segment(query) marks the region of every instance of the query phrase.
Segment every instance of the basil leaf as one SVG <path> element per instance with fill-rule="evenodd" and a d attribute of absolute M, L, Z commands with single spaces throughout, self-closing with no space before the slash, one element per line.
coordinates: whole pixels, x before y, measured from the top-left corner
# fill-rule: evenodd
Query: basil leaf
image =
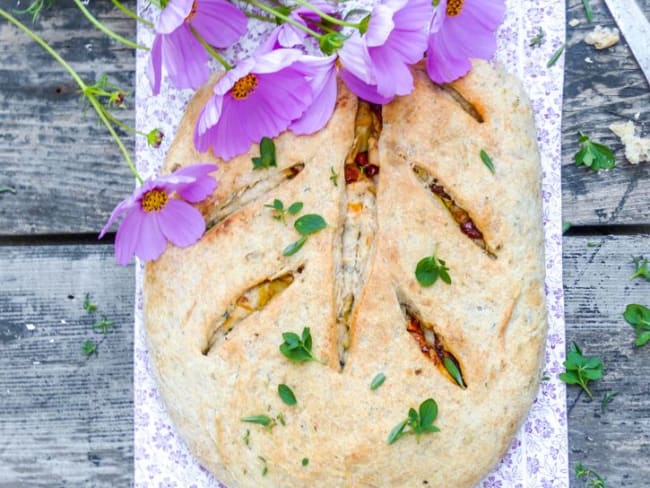
<path fill-rule="evenodd" d="M 384 373 L 379 373 L 373 378 L 371 382 L 370 387 L 371 390 L 375 390 L 381 386 L 385 381 L 386 379 L 386 375 L 385 377 Z"/>
<path fill-rule="evenodd" d="M 294 226 L 297 232 L 303 236 L 309 235 L 319 231 L 327 227 L 327 224 L 323 217 L 317 214 L 306 214 L 297 219 L 294 223 Z"/>
<path fill-rule="evenodd" d="M 490 157 L 482 148 L 480 152 L 480 157 L 483 162 L 488 169 L 489 169 L 491 173 L 495 174 L 495 168 L 491 158 Z"/>
<path fill-rule="evenodd" d="M 283 384 L 278 384 L 278 393 L 283 402 L 287 405 L 292 406 L 296 405 L 297 401 L 295 396 L 293 392 L 287 385 Z"/>
<path fill-rule="evenodd" d="M 302 236 L 299 240 L 287 246 L 283 251 L 283 256 L 287 257 L 291 256 L 300 250 L 304 245 L 307 239 L 307 236 Z"/>

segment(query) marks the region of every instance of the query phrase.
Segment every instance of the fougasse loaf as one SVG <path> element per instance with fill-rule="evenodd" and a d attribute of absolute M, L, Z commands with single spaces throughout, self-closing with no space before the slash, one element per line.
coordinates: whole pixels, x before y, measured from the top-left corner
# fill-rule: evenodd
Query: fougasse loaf
<path fill-rule="evenodd" d="M 336 111 L 324 130 L 301 138 L 287 132 L 274 139 L 276 166 L 254 170 L 251 160 L 261 154 L 258 146 L 228 162 L 195 151 L 192 136 L 196 119 L 211 90 L 207 85 L 190 102 L 166 161 L 165 173 L 196 162 L 216 162 L 219 187 L 200 207 L 209 227 L 199 244 L 185 249 L 170 247 L 159 260 L 146 266 L 145 311 L 148 342 L 159 388 L 173 423 L 193 453 L 226 487 L 472 487 L 500 461 L 525 417 L 539 386 L 546 333 L 540 167 L 532 111 L 520 83 L 497 67 L 478 61 L 469 75 L 447 86 L 433 85 L 422 66 L 414 66 L 415 91 L 380 108 L 358 100 L 339 82 Z M 449 277 L 425 287 L 415 273 L 421 260 L 433 254 L 443 261 Z M 304 215 L 318 215 L 327 225 L 301 239 L 294 223 Z M 317 361 L 294 361 L 279 349 L 289 339 L 289 347 L 306 347 Z M 273 207 L 276 199 L 287 206 L 302 203 L 295 215 Z M 284 384 L 296 400 L 289 405 L 277 391 Z M 437 412 L 419 409 L 428 398 L 435 401 Z"/>

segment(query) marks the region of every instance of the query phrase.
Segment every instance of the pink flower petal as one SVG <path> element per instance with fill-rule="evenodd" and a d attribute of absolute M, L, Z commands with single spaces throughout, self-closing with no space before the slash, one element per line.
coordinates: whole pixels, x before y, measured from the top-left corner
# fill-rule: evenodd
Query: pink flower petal
<path fill-rule="evenodd" d="M 164 251 L 166 247 L 166 240 L 160 228 L 159 221 L 159 216 L 160 212 L 145 212 L 139 208 L 131 215 L 141 215 L 139 219 L 139 227 L 135 241 L 135 247 L 134 252 L 137 257 L 145 261 L 152 261 L 157 259 Z"/>
<path fill-rule="evenodd" d="M 107 222 L 99 234 L 98 239 L 101 239 L 105 235 L 116 220 L 124 213 L 132 209 L 136 205 L 138 205 L 138 203 L 132 195 L 131 195 L 119 203 L 115 208 L 111 214 Z"/>
<path fill-rule="evenodd" d="M 193 0 L 170 0 L 162 11 L 156 24 L 156 32 L 162 34 L 169 34 L 182 25 L 186 17 L 190 14 L 193 4 Z"/>
<path fill-rule="evenodd" d="M 383 4 L 379 4 L 373 9 L 366 34 L 365 33 L 366 45 L 370 47 L 380 46 L 384 44 L 395 27 L 393 20 L 393 9 Z"/>
<path fill-rule="evenodd" d="M 128 265 L 135 254 L 136 243 L 139 235 L 139 231 L 142 221 L 145 215 L 140 208 L 134 208 L 122 221 L 117 231 L 115 241 L 115 254 L 117 263 L 121 265 Z"/>
<path fill-rule="evenodd" d="M 312 88 L 313 98 L 313 103 L 300 118 L 294 121 L 289 128 L 296 135 L 310 134 L 320 130 L 327 122 L 330 118 L 334 110 L 337 97 L 337 88 L 335 64 L 336 56 L 332 56 L 322 58 L 310 56 L 304 56 L 300 64 L 300 68 L 311 72 L 310 83 Z"/>
<path fill-rule="evenodd" d="M 207 64 L 209 57 L 205 50 L 191 32 L 186 24 L 183 25 L 170 34 L 163 36 L 162 55 L 162 60 L 168 75 L 177 89 L 197 89 L 205 83 L 210 75 L 210 71 Z"/>
<path fill-rule="evenodd" d="M 194 164 L 181 169 L 175 172 L 177 175 L 192 176 L 196 180 L 192 183 L 177 189 L 177 193 L 185 200 L 192 203 L 200 202 L 212 194 L 217 186 L 217 180 L 208 174 L 217 171 L 217 166 L 213 164 Z"/>
<path fill-rule="evenodd" d="M 151 85 L 153 94 L 158 95 L 160 91 L 161 80 L 162 76 L 161 72 L 162 68 L 162 38 L 160 35 L 156 35 L 151 49 L 149 61 L 146 73 Z"/>
<path fill-rule="evenodd" d="M 186 202 L 172 198 L 157 215 L 157 221 L 163 236 L 170 242 L 178 247 L 186 247 L 193 244 L 199 240 L 205 231 L 205 222 L 200 212 Z"/>
<path fill-rule="evenodd" d="M 362 99 L 373 103 L 382 104 L 389 103 L 393 97 L 386 97 L 378 93 L 376 85 L 370 85 L 365 83 L 347 70 L 344 69 L 339 72 L 341 78 L 353 93 Z"/>
<path fill-rule="evenodd" d="M 345 42 L 338 54 L 341 62 L 346 71 L 367 84 L 374 84 L 375 81 L 371 67 L 371 61 L 366 46 L 358 32 L 354 32 Z"/>
<path fill-rule="evenodd" d="M 192 19 L 191 24 L 202 37 L 211 45 L 220 48 L 224 48 L 228 47 L 239 39 L 247 31 L 247 19 L 240 9 L 229 3 L 223 0 L 199 0 L 198 7 L 195 17 Z"/>

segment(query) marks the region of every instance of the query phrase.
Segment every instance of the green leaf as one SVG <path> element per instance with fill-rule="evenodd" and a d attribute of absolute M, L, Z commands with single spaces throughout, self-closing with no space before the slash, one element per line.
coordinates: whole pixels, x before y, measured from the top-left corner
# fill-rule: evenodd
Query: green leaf
<path fill-rule="evenodd" d="M 397 424 L 390 432 L 387 441 L 390 446 L 392 444 L 404 435 L 404 430 L 410 419 L 405 419 Z"/>
<path fill-rule="evenodd" d="M 92 355 L 97 353 L 97 344 L 90 340 L 86 340 L 82 345 L 82 350 L 86 357 L 88 358 Z"/>
<path fill-rule="evenodd" d="M 436 419 L 438 414 L 438 408 L 437 404 L 434 399 L 430 398 L 422 403 L 419 408 L 420 426 L 431 426 Z"/>
<path fill-rule="evenodd" d="M 84 300 L 83 305 L 84 310 L 89 313 L 93 313 L 97 311 L 97 305 L 92 302 L 89 294 L 88 292 L 85 296 Z"/>
<path fill-rule="evenodd" d="M 297 219 L 294 223 L 294 226 L 297 232 L 303 236 L 307 236 L 314 233 L 319 231 L 327 227 L 327 223 L 321 215 L 315 214 L 306 214 Z"/>
<path fill-rule="evenodd" d="M 601 411 L 604 415 L 609 405 L 618 394 L 618 392 L 606 392 L 603 396 L 602 400 L 601 401 Z"/>
<path fill-rule="evenodd" d="M 334 167 L 330 167 L 330 176 L 329 178 L 332 182 L 335 187 L 338 187 L 338 174 L 335 170 Z"/>
<path fill-rule="evenodd" d="M 292 406 L 296 405 L 297 401 L 295 396 L 293 392 L 287 385 L 283 384 L 278 384 L 278 393 L 283 402 L 287 405 Z"/>
<path fill-rule="evenodd" d="M 566 371 L 568 372 L 562 373 L 558 376 L 561 380 L 567 384 L 578 384 L 580 380 L 579 379 L 577 374 L 572 371 Z"/>
<path fill-rule="evenodd" d="M 9 187 L 0 187 L 0 194 L 5 193 L 10 193 L 15 194 L 17 193 L 15 188 Z"/>
<path fill-rule="evenodd" d="M 650 329 L 650 309 L 642 305 L 638 304 L 628 304 L 623 315 L 626 321 L 630 324 L 636 327 L 640 327 Z"/>
<path fill-rule="evenodd" d="M 549 60 L 547 64 L 547 68 L 551 68 L 557 62 L 564 51 L 566 47 L 566 44 L 562 44 L 555 52 Z"/>
<path fill-rule="evenodd" d="M 241 418 L 241 421 L 244 422 L 262 425 L 266 427 L 270 426 L 273 420 L 269 416 L 261 414 L 263 415 L 259 415 L 249 416 Z"/>
<path fill-rule="evenodd" d="M 417 281 L 424 287 L 428 287 L 434 284 L 439 277 L 444 282 L 449 285 L 451 284 L 451 278 L 448 272 L 445 261 L 436 257 L 436 250 L 432 255 L 421 259 L 416 265 L 415 274 Z"/>
<path fill-rule="evenodd" d="M 299 240 L 287 246 L 283 251 L 283 256 L 287 257 L 291 256 L 300 250 L 304 245 L 307 240 L 307 236 L 302 236 Z"/>
<path fill-rule="evenodd" d="M 370 386 L 370 390 L 375 390 L 379 388 L 385 381 L 386 380 L 386 376 L 382 373 L 378 373 L 372 380 Z"/>
<path fill-rule="evenodd" d="M 253 167 L 254 170 L 266 169 L 277 166 L 276 161 L 276 154 L 275 145 L 273 140 L 267 137 L 263 137 L 260 143 L 260 157 L 252 157 Z"/>
<path fill-rule="evenodd" d="M 434 284 L 437 280 L 439 276 L 438 268 L 435 265 L 434 261 L 432 257 L 425 257 L 419 261 L 416 267 L 415 274 L 417 280 L 423 287 L 428 287 Z"/>
<path fill-rule="evenodd" d="M 632 262 L 635 266 L 635 272 L 630 279 L 640 278 L 644 278 L 645 280 L 650 281 L 650 270 L 649 265 L 650 263 L 648 259 L 644 259 L 644 256 L 634 257 Z"/>
<path fill-rule="evenodd" d="M 107 320 L 105 316 L 94 324 L 93 324 L 92 328 L 95 329 L 99 330 L 103 333 L 102 334 L 106 335 L 108 331 L 108 328 L 114 324 L 114 322 L 110 320 Z"/>
<path fill-rule="evenodd" d="M 581 148 L 574 156 L 576 166 L 586 166 L 594 171 L 598 171 L 604 169 L 613 169 L 616 165 L 615 158 L 611 149 L 604 145 L 599 143 L 593 142 L 589 137 L 582 133 L 580 133 L 579 143 L 581 144 Z"/>
<path fill-rule="evenodd" d="M 303 458 L 301 462 L 302 466 L 306 467 L 307 465 L 308 467 L 309 462 L 309 458 L 305 458 L 307 457 Z"/>
<path fill-rule="evenodd" d="M 303 206 L 303 202 L 295 202 L 291 205 L 290 205 L 287 211 L 290 215 L 294 215 L 298 213 L 302 210 Z"/>
<path fill-rule="evenodd" d="M 443 365 L 447 371 L 458 385 L 465 390 L 466 386 L 463 380 L 462 375 L 458 366 L 455 360 L 448 356 L 445 356 L 443 360 Z"/>
<path fill-rule="evenodd" d="M 640 334 L 639 334 L 636 339 L 635 341 L 635 345 L 639 347 L 643 346 L 649 342 L 650 340 L 650 332 L 644 332 Z"/>
<path fill-rule="evenodd" d="M 593 13 L 589 0 L 582 0 L 583 8 L 584 8 L 585 16 L 588 22 L 591 23 L 593 20 Z"/>
<path fill-rule="evenodd" d="M 480 153 L 480 157 L 483 162 L 488 169 L 489 169 L 491 173 L 495 174 L 495 168 L 491 158 L 487 153 L 487 152 L 482 149 L 481 149 Z"/>
<path fill-rule="evenodd" d="M 567 221 L 563 223 L 562 230 L 562 234 L 564 234 L 572 227 L 572 223 L 568 221 Z"/>
<path fill-rule="evenodd" d="M 582 352 L 574 341 L 570 347 L 564 364 L 566 371 L 560 374 L 559 378 L 567 384 L 577 384 L 585 391 L 590 398 L 592 398 L 592 394 L 588 387 L 588 382 L 601 379 L 603 375 L 603 365 L 601 360 L 596 357 L 587 357 L 583 356 Z"/>
<path fill-rule="evenodd" d="M 305 327 L 302 332 L 302 337 L 300 337 L 294 333 L 283 333 L 282 335 L 284 342 L 279 347 L 280 352 L 288 359 L 293 362 L 300 363 L 310 361 L 324 362 L 314 357 L 312 350 L 312 340 L 309 327 Z"/>
<path fill-rule="evenodd" d="M 530 48 L 531 47 L 535 47 L 540 46 L 545 35 L 544 31 L 540 26 L 537 34 L 533 37 L 529 43 Z"/>

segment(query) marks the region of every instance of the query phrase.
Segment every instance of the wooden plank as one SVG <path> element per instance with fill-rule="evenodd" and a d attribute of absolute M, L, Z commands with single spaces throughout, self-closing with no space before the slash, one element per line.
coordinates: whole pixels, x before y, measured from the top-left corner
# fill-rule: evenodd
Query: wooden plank
<path fill-rule="evenodd" d="M 643 136 L 650 136 L 650 88 L 623 37 L 615 47 L 599 51 L 584 42 L 584 36 L 598 24 L 608 27 L 616 26 L 603 0 L 590 0 L 594 13 L 594 21 L 590 24 L 586 22 L 581 0 L 568 0 L 567 20 L 578 19 L 582 22 L 576 27 L 567 26 L 567 52 L 564 94 L 563 129 L 563 173 L 563 202 L 565 219 L 581 225 L 610 224 L 650 224 L 650 162 L 634 166 L 625 160 L 619 139 L 607 128 L 611 123 L 632 120 L 640 129 Z M 588 169 L 575 167 L 573 156 L 579 150 L 577 131 L 582 131 L 596 140 L 608 145 L 616 152 L 617 167 L 613 170 L 595 173 Z M 635 0 L 647 15 L 650 19 L 650 0 Z"/>
<path fill-rule="evenodd" d="M 132 386 L 134 279 L 134 268 L 115 266 L 112 246 L 0 247 L 0 487 L 34 486 L 51 487 L 74 486 L 131 486 L 133 477 L 133 390 Z M 115 323 L 106 336 L 92 329 L 92 324 L 104 315 Z M 98 354 L 86 360 L 80 346 L 88 339 L 98 342 Z M 85 293 L 90 293 L 99 310 L 91 315 L 83 309 Z"/>
<path fill-rule="evenodd" d="M 638 279 L 629 280 L 635 269 L 631 262 L 631 256 L 642 254 L 650 258 L 650 235 L 602 237 L 564 237 L 564 271 L 565 311 L 568 341 L 575 341 L 582 347 L 585 354 L 601 357 L 605 366 L 605 377 L 593 386 L 594 402 L 574 386 L 568 387 L 567 400 L 569 410 L 570 470 L 579 462 L 598 471 L 611 487 L 645 487 L 650 476 L 650 465 L 640 460 L 647 459 L 650 451 L 650 345 L 640 348 L 634 346 L 634 329 L 623 320 L 622 314 L 627 303 L 639 303 L 650 307 L 650 282 Z M 619 393 L 605 414 L 601 412 L 601 399 L 606 391 L 615 391 Z M 572 486 L 579 487 L 585 486 L 573 479 Z"/>
<path fill-rule="evenodd" d="M 53 61 L 40 47 L 5 21 L 0 19 L 0 186 L 15 187 L 17 194 L 0 193 L 0 234 L 9 235 L 43 233 L 97 232 L 103 225 L 113 206 L 131 190 L 134 182 L 117 147 L 90 107 L 84 111 L 78 88 L 64 69 Z M 133 92 L 135 60 L 133 50 L 111 40 L 92 26 L 71 2 L 56 2 L 54 7 L 44 13 L 34 27 L 79 73 L 87 83 L 93 83 L 103 74 L 107 74 L 110 81 L 128 92 Z M 125 17 L 108 2 L 92 2 L 89 7 L 106 26 L 128 38 L 135 38 L 135 22 Z M 115 111 L 129 125 L 134 125 L 133 96 L 128 96 L 124 109 Z M 0 0 L 0 7 L 12 12 L 16 9 L 26 7 L 30 2 L 11 0 Z M 133 148 L 133 138 L 125 135 L 126 147 Z M 21 16 L 22 20 L 31 26 L 30 16 Z M 127 1 L 127 5 L 134 6 L 135 1 Z"/>

